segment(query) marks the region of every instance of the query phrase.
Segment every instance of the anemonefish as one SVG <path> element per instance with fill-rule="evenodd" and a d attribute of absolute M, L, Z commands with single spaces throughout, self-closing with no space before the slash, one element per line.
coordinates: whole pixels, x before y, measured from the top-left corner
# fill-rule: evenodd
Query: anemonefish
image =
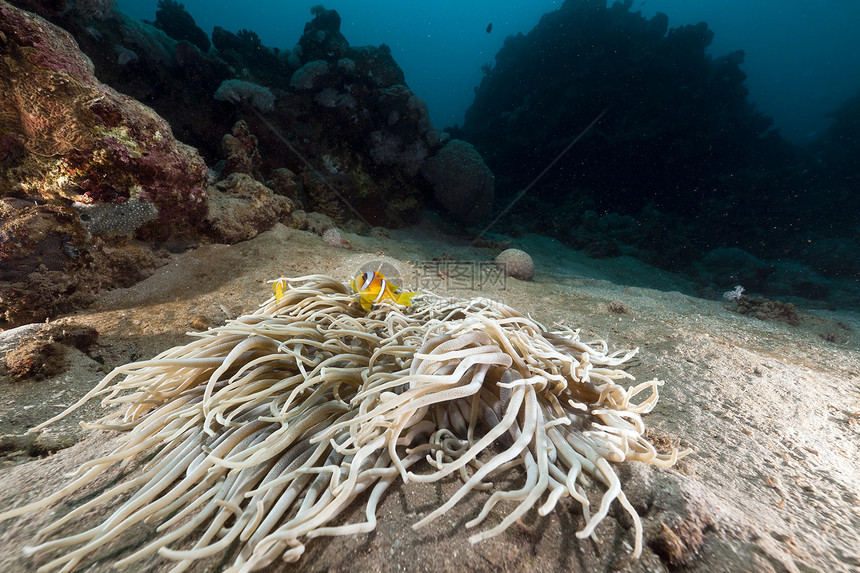
<path fill-rule="evenodd" d="M 275 297 L 279 301 L 283 297 L 288 284 L 286 277 L 282 275 L 280 279 L 276 280 L 272 285 L 272 287 Z"/>
<path fill-rule="evenodd" d="M 350 288 L 359 295 L 362 308 L 366 311 L 370 310 L 373 304 L 380 302 L 382 300 L 393 300 L 397 305 L 410 306 L 413 297 L 419 293 L 415 292 L 408 292 L 394 293 L 399 287 L 389 283 L 381 273 L 372 271 L 360 274 L 350 281 Z"/>

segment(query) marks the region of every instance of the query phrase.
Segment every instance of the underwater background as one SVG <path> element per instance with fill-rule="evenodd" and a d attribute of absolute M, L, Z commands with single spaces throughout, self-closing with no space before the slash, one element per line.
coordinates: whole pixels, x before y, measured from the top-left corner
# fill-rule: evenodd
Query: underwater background
<path fill-rule="evenodd" d="M 860 571 L 860 193 L 860 20 L 856 3 L 575 0 L 502 4 L 357 2 L 330 4 L 83 0 L 0 0 L 0 483 L 0 569 L 14 573 L 61 567 L 104 573 L 135 559 L 135 570 L 162 570 L 169 559 L 191 571 L 247 570 L 280 555 L 294 564 L 273 563 L 263 571 L 660 571 Z M 396 445 L 420 469 L 459 463 L 460 478 L 424 484 L 387 466 Z M 372 468 L 325 438 L 348 427 L 373 461 Z M 257 478 L 295 484 L 270 513 L 270 493 L 244 494 Z M 257 544 L 264 530 L 296 523 L 309 529 Z M 368 422 L 368 433 L 344 419 L 332 426 L 329 407 Z M 423 415 L 427 388 L 446 394 Z M 486 515 L 492 536 L 470 528 Z"/>
<path fill-rule="evenodd" d="M 772 118 L 783 136 L 795 143 L 808 142 L 833 122 L 828 114 L 860 89 L 860 6 L 848 0 L 820 3 L 798 1 L 764 0 L 752 3 L 739 0 L 718 3 L 705 0 L 649 0 L 633 2 L 631 9 L 650 19 L 658 12 L 667 14 L 671 28 L 705 21 L 715 35 L 706 52 L 716 57 L 739 49 L 745 52 L 744 64 L 751 101 Z M 374 0 L 327 5 L 342 16 L 341 30 L 352 45 L 389 45 L 412 90 L 427 101 L 432 121 L 441 127 L 462 123 L 464 112 L 474 99 L 474 88 L 481 82 L 481 65 L 492 63 L 506 36 L 529 32 L 545 13 L 559 9 L 561 0 L 544 0 L 528 2 L 467 2 L 402 3 L 391 0 Z M 290 50 L 301 35 L 311 4 L 267 0 L 255 2 L 252 10 L 238 3 L 189 0 L 183 4 L 204 32 L 220 26 L 232 31 L 254 30 L 266 46 Z M 156 0 L 119 0 L 116 6 L 131 17 L 151 21 L 156 9 Z"/>
<path fill-rule="evenodd" d="M 3 246 L 8 267 L 0 278 L 24 309 L 4 312 L 9 325 L 74 308 L 91 294 L 92 268 L 97 267 L 99 289 L 131 284 L 159 265 L 159 251 L 176 252 L 212 240 L 229 243 L 250 238 L 277 222 L 316 232 L 387 233 L 432 218 L 461 243 L 497 251 L 518 246 L 537 258 L 561 248 L 598 260 L 629 262 L 651 271 L 626 273 L 630 283 L 717 299 L 741 286 L 746 296 L 832 310 L 860 308 L 860 230 L 858 182 L 860 177 L 860 7 L 851 3 L 759 2 L 755 3 L 551 1 L 526 3 L 397 3 L 379 1 L 332 6 L 257 2 L 252 7 L 226 2 L 13 1 L 69 30 L 94 67 L 97 80 L 153 109 L 177 141 L 141 141 L 134 128 L 142 119 L 120 110 L 95 111 L 107 127 L 93 130 L 86 117 L 57 108 L 36 129 L 14 112 L 5 120 L 4 195 L 31 200 L 53 220 L 66 208 L 72 220 L 44 231 L 51 240 L 22 245 L 14 239 L 13 226 L 43 219 L 16 209 Z M 61 287 L 27 278 L 41 264 L 66 276 Z M 255 197 L 267 206 L 237 216 L 236 198 Z M 33 143 L 33 129 L 62 134 L 48 145 Z M 559 257 L 544 270 L 562 277 L 572 272 Z M 14 111 L 23 85 L 8 85 L 8 107 Z M 108 239 L 112 250 L 94 246 Z"/>

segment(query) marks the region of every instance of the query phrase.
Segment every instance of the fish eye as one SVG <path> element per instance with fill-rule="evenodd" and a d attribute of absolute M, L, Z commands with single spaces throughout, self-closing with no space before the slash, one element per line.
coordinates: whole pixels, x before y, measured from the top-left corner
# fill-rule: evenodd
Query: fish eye
<path fill-rule="evenodd" d="M 361 277 L 361 279 L 362 281 L 366 281 L 368 276 L 367 273 L 363 273 Z"/>

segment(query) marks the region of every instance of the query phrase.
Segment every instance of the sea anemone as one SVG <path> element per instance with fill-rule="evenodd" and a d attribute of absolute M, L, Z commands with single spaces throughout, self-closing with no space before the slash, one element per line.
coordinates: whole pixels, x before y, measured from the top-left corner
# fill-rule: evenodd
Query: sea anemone
<path fill-rule="evenodd" d="M 98 549 L 141 521 L 158 524 L 156 538 L 115 563 L 122 567 L 154 552 L 177 562 L 174 571 L 182 571 L 196 560 L 236 547 L 233 571 L 254 571 L 281 557 L 288 562 L 299 559 L 309 538 L 370 532 L 376 525 L 375 509 L 386 489 L 396 481 L 434 482 L 454 473 L 465 482 L 449 500 L 414 525 L 419 528 L 451 508 L 472 490 L 493 488 L 490 480 L 516 465 L 525 471 L 520 488 L 493 492 L 467 528 L 480 524 L 501 500 L 519 502 L 498 524 L 469 538 L 473 543 L 497 535 L 537 504 L 541 515 L 551 512 L 561 497 L 570 496 L 582 505 L 585 525 L 576 536 L 589 537 L 617 499 L 634 523 L 635 557 L 642 552 L 642 526 L 609 462 L 636 460 L 669 467 L 685 452 L 658 453 L 645 438 L 641 415 L 656 406 L 658 380 L 624 388 L 615 381 L 633 377 L 617 368 L 637 351 L 608 352 L 605 342 L 586 344 L 570 329 L 550 330 L 506 305 L 483 298 L 461 300 L 419 294 L 408 309 L 384 303 L 364 313 L 347 286 L 332 277 L 316 275 L 293 279 L 281 300 L 269 299 L 258 311 L 196 335 L 197 340 L 147 360 L 118 367 L 65 412 L 41 425 L 47 425 L 97 396 L 120 408 L 87 427 L 124 432 L 112 453 L 82 465 L 69 485 L 41 500 L 0 514 L 0 521 L 49 506 L 81 488 L 110 467 L 154 453 L 139 472 L 88 498 L 43 530 L 44 535 L 117 497 L 123 498 L 110 515 L 91 529 L 25 549 L 28 554 L 63 550 L 39 570 L 71 570 Z M 367 490 L 364 522 L 344 523 L 336 517 Z M 592 513 L 586 489 L 597 487 L 594 480 L 603 484 L 600 504 Z M 648 390 L 648 396 L 636 405 L 631 399 Z"/>

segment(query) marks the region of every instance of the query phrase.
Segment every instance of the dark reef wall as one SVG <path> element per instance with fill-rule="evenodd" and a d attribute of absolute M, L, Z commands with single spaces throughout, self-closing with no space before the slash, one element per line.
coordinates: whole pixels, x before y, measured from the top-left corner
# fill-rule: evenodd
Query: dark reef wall
<path fill-rule="evenodd" d="M 699 186 L 718 173 L 729 173 L 746 165 L 758 152 L 771 120 L 755 111 L 747 99 L 742 51 L 713 59 L 704 52 L 714 36 L 705 23 L 669 29 L 666 15 L 659 13 L 649 20 L 629 10 L 631 2 L 607 8 L 602 0 L 567 0 L 559 10 L 545 15 L 530 33 L 508 38 L 477 90 L 475 101 L 467 112 L 462 134 L 480 150 L 497 177 L 500 195 L 508 195 L 525 186 L 602 110 L 608 111 L 591 133 L 559 163 L 535 191 L 543 198 L 563 198 L 573 187 L 591 189 L 590 198 L 596 208 L 635 213 L 649 202 L 663 209 L 686 211 L 692 206 L 690 195 L 707 193 Z"/>
<path fill-rule="evenodd" d="M 859 199 L 858 186 L 860 186 L 860 91 L 829 114 L 833 119 L 833 124 L 809 147 L 814 155 L 817 169 L 828 176 L 834 184 L 844 188 L 849 188 L 853 187 L 854 193 L 846 193 L 844 199 L 850 201 L 852 197 L 855 201 Z"/>
<path fill-rule="evenodd" d="M 631 0 L 607 6 L 603 0 L 566 0 L 559 10 L 544 15 L 531 32 L 507 38 L 492 67 L 488 67 L 462 127 L 451 130 L 477 147 L 496 177 L 496 212 L 531 182 L 603 111 L 604 115 L 529 192 L 522 202 L 493 229 L 499 232 L 549 234 L 594 257 L 633 256 L 663 268 L 686 273 L 710 288 L 732 287 L 742 277 L 746 287 L 767 294 L 827 298 L 831 279 L 860 279 L 860 159 L 860 96 L 847 102 L 834 113 L 835 123 L 812 148 L 804 149 L 787 143 L 748 99 L 741 51 L 714 58 L 705 51 L 714 36 L 705 23 L 669 29 L 668 17 L 659 13 L 649 20 L 633 10 Z"/>
<path fill-rule="evenodd" d="M 817 192 L 803 194 L 804 202 L 798 209 L 814 223 L 814 237 L 803 251 L 804 259 L 827 275 L 860 281 L 860 194 L 860 91 L 830 114 L 834 122 L 808 149 L 812 157 L 808 174 L 809 186 Z"/>

